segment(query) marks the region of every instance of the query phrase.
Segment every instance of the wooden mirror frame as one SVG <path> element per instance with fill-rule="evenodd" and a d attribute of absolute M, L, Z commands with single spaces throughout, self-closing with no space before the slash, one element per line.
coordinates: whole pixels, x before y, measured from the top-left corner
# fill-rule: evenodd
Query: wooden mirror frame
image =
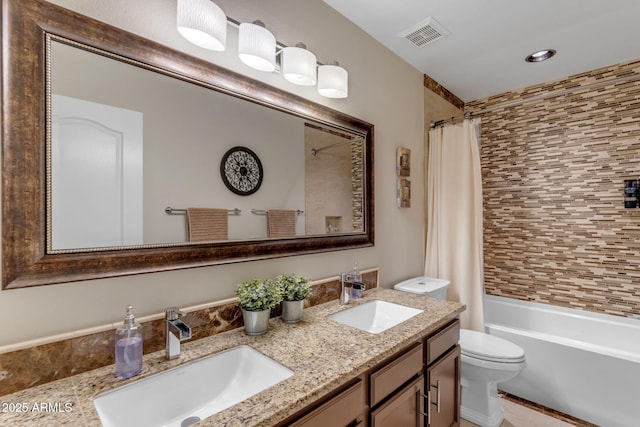
<path fill-rule="evenodd" d="M 180 52 L 101 22 L 41 0 L 3 0 L 2 7 L 2 240 L 2 288 L 7 289 L 240 262 L 374 246 L 373 125 L 345 114 Z M 49 255 L 46 251 L 47 234 L 46 205 L 46 78 L 47 33 L 58 36 L 146 64 L 150 68 L 183 80 L 323 124 L 364 135 L 365 145 L 364 233 L 290 238 L 277 240 L 261 239 L 204 244 L 158 245 L 102 251 L 98 250 Z"/>

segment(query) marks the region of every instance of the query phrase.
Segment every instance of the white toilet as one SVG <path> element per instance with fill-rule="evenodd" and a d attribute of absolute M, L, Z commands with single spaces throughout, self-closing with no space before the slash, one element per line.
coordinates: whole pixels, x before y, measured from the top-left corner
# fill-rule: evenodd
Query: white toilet
<path fill-rule="evenodd" d="M 461 349 L 461 380 L 462 390 L 461 417 L 483 427 L 498 427 L 504 419 L 504 414 L 499 403 L 497 393 L 497 383 L 509 380 L 517 375 L 525 366 L 525 354 L 522 348 L 504 339 L 484 333 L 461 328 L 459 344 Z M 441 279 L 426 277 L 416 277 L 394 285 L 394 289 L 442 300 L 446 300 L 449 281 Z"/>

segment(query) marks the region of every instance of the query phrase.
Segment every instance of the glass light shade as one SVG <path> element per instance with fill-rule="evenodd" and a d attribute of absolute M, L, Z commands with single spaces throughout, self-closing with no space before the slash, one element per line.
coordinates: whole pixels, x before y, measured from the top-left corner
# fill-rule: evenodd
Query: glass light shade
<path fill-rule="evenodd" d="M 316 84 L 317 77 L 316 62 L 316 58 L 314 54 L 305 48 L 297 47 L 287 47 L 282 50 L 282 73 L 286 80 L 297 85 L 308 86 L 312 86 Z"/>
<path fill-rule="evenodd" d="M 242 62 L 255 69 L 272 73 L 275 69 L 276 59 L 276 40 L 272 33 L 262 26 L 255 23 L 241 23 L 239 26 L 239 56 Z"/>
<path fill-rule="evenodd" d="M 330 98 L 346 98 L 348 95 L 348 72 L 343 68 L 337 65 L 322 65 L 318 67 L 318 93 L 323 96 Z"/>
<path fill-rule="evenodd" d="M 227 19 L 225 14 L 219 6 L 209 0 L 177 0 L 177 29 L 181 35 L 192 43 L 207 50 L 218 51 L 224 51 L 226 42 Z"/>

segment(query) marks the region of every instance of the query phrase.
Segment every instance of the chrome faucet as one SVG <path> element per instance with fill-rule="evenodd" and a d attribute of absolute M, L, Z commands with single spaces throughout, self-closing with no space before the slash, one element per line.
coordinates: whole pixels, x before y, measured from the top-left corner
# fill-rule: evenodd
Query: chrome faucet
<path fill-rule="evenodd" d="M 342 280 L 341 281 L 341 289 L 340 293 L 339 302 L 340 305 L 344 305 L 348 304 L 350 297 L 350 286 L 346 286 L 351 284 Z"/>
<path fill-rule="evenodd" d="M 340 281 L 341 283 L 341 287 L 339 299 L 339 305 L 345 305 L 349 303 L 351 291 L 352 283 L 352 277 L 351 273 L 342 273 Z"/>
<path fill-rule="evenodd" d="M 362 297 L 362 292 L 366 289 L 366 285 L 362 281 L 362 275 L 357 270 L 355 266 L 353 271 L 348 273 L 342 273 L 340 276 L 340 280 L 341 286 L 339 300 L 339 305 L 345 305 L 349 303 L 350 299 L 358 299 Z"/>
<path fill-rule="evenodd" d="M 170 307 L 166 309 L 165 327 L 166 345 L 166 359 L 173 359 L 179 356 L 180 352 L 180 342 L 191 338 L 191 328 L 178 318 L 187 314 L 183 312 L 176 307 Z"/>

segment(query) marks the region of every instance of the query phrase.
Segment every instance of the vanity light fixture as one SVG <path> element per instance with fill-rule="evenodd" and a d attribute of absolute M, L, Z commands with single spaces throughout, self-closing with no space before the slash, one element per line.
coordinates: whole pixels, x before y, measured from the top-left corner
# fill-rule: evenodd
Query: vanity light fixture
<path fill-rule="evenodd" d="M 330 98 L 346 98 L 348 95 L 348 73 L 344 68 L 340 67 L 337 61 L 334 61 L 333 63 L 325 65 L 318 65 L 318 83 L 317 90 L 320 95 Z"/>
<path fill-rule="evenodd" d="M 306 45 L 302 43 L 297 43 L 295 47 L 285 47 L 282 51 L 281 55 L 282 67 L 282 73 L 285 79 L 292 83 L 303 86 L 312 86 L 316 84 L 317 78 L 317 65 L 316 57 L 313 53 L 306 49 Z"/>
<path fill-rule="evenodd" d="M 210 0 L 177 0 L 177 29 L 182 36 L 192 43 L 207 50 L 218 51 L 224 51 L 226 43 L 227 18 L 222 9 Z"/>
<path fill-rule="evenodd" d="M 266 29 L 263 22 L 257 20 L 252 23 L 243 23 L 239 24 L 239 44 L 238 50 L 241 61 L 250 67 L 261 71 L 272 72 L 275 70 L 276 62 L 276 40 L 274 36 L 270 31 Z"/>
<path fill-rule="evenodd" d="M 537 51 L 529 55 L 525 58 L 525 61 L 530 63 L 541 62 L 551 58 L 552 57 L 556 55 L 556 50 L 552 49 L 546 49 L 538 51 Z"/>
<path fill-rule="evenodd" d="M 265 28 L 264 22 L 257 20 L 252 23 L 241 23 L 226 15 L 222 9 L 210 0 L 177 0 L 177 29 L 183 37 L 199 47 L 214 51 L 225 51 L 227 24 L 238 28 L 238 54 L 241 61 L 249 67 L 266 72 L 280 72 L 286 80 L 297 85 L 310 86 L 318 85 L 317 90 L 320 95 L 330 98 L 346 98 L 348 94 L 348 72 L 336 62 L 329 64 L 318 63 L 314 54 L 301 42 L 292 47 L 278 42 L 273 34 Z M 276 59 L 277 55 L 281 55 L 279 70 Z"/>

